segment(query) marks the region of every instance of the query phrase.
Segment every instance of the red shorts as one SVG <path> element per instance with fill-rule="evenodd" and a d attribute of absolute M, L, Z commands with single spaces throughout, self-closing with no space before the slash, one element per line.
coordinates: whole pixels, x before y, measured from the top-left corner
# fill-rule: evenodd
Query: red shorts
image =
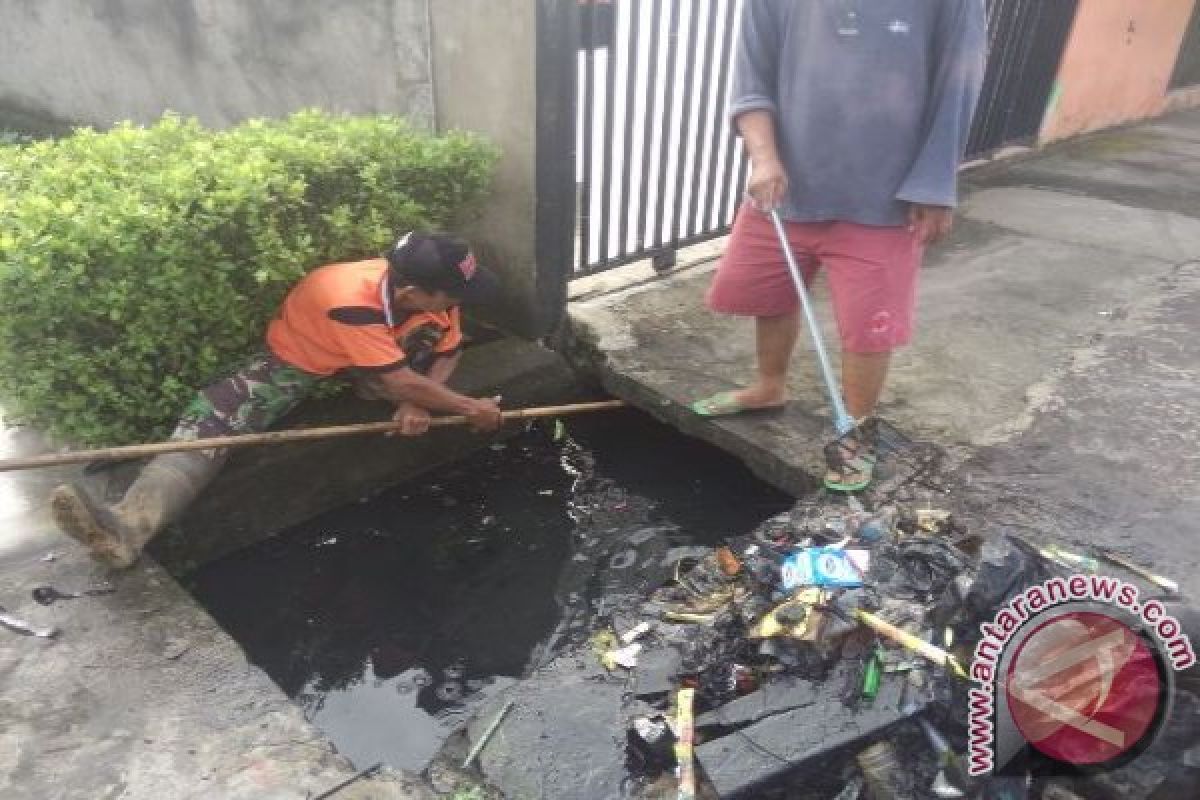
<path fill-rule="evenodd" d="M 842 347 L 846 352 L 865 353 L 888 352 L 910 342 L 913 326 L 917 277 L 924 250 L 907 227 L 876 227 L 846 222 L 784 223 L 807 286 L 811 284 L 819 266 L 825 265 Z M 747 204 L 740 209 L 725 251 L 705 300 L 714 312 L 759 317 L 781 316 L 795 312 L 799 302 L 770 217 Z"/>

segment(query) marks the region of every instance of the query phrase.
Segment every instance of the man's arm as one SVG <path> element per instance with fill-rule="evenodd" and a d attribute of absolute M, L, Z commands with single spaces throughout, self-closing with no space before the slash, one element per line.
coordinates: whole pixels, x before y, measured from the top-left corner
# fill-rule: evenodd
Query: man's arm
<path fill-rule="evenodd" d="M 742 113 L 735 122 L 742 135 L 745 147 L 751 161 L 752 170 L 747 185 L 747 193 L 760 211 L 766 212 L 778 207 L 786 195 L 788 184 L 786 170 L 779 156 L 775 140 L 774 119 L 769 111 L 756 110 Z"/>
<path fill-rule="evenodd" d="M 775 120 L 778 114 L 777 95 L 780 24 L 774 0 L 746 0 L 742 12 L 728 116 L 741 135 L 752 166 L 747 192 L 760 210 L 767 211 L 779 205 L 787 191 L 787 176 L 777 149 L 775 130 Z"/>
<path fill-rule="evenodd" d="M 745 0 L 741 15 L 727 118 L 735 123 L 741 115 L 749 111 L 766 111 L 773 115 L 778 113 L 777 97 L 779 49 L 781 42 L 781 21 L 776 6 L 777 0 Z"/>
<path fill-rule="evenodd" d="M 905 180 L 897 193 L 897 198 L 913 205 L 911 220 L 924 240 L 932 240 L 949 228 L 950 210 L 957 205 L 957 170 L 966 148 L 974 112 L 982 86 L 987 44 L 986 13 L 983 0 L 956 0 L 940 4 L 942 9 L 934 42 L 934 68 L 927 109 L 924 141 Z"/>
<path fill-rule="evenodd" d="M 480 431 L 489 431 L 497 429 L 501 423 L 500 408 L 495 400 L 468 397 L 452 390 L 443 384 L 457 365 L 458 353 L 435 360 L 428 377 L 404 367 L 384 373 L 380 378 L 388 394 L 401 412 L 409 405 L 428 410 L 460 415 L 467 417 L 472 427 Z M 405 430 L 404 433 L 420 433 L 424 430 Z"/>
<path fill-rule="evenodd" d="M 426 408 L 407 400 L 397 403 L 393 418 L 399 425 L 401 434 L 412 436 L 424 434 L 430 428 L 431 416 Z M 447 384 L 459 362 L 461 351 L 457 350 L 436 357 L 427 374 L 429 379 L 443 386 Z"/>

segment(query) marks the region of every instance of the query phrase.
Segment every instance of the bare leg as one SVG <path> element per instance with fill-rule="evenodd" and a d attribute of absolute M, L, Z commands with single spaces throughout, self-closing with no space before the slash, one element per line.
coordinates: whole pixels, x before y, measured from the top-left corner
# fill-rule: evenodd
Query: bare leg
<path fill-rule="evenodd" d="M 842 380 L 844 397 L 848 413 L 857 420 L 873 415 L 882 392 L 888 372 L 891 356 L 891 352 L 877 353 L 856 353 L 842 352 Z"/>
<path fill-rule="evenodd" d="M 757 378 L 751 385 L 735 393 L 735 397 L 742 406 L 748 408 L 759 408 L 779 405 L 785 402 L 787 394 L 786 380 L 790 360 L 797 340 L 799 328 L 799 311 L 781 316 L 755 318 L 756 330 Z"/>

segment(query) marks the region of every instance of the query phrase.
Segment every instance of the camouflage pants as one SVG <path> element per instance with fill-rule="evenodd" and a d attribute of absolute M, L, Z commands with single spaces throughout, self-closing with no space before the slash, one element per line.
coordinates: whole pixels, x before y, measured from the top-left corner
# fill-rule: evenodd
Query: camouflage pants
<path fill-rule="evenodd" d="M 298 404 L 322 377 L 305 372 L 284 362 L 266 350 L 255 355 L 238 371 L 200 391 L 184 412 L 171 438 L 175 440 L 191 440 L 264 431 Z"/>

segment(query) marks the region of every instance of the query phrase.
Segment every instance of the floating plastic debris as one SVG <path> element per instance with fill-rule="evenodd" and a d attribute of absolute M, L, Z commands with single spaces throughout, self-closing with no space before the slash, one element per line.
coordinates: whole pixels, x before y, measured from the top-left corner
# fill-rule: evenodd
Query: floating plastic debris
<path fill-rule="evenodd" d="M 61 599 L 72 599 L 87 596 L 98 596 L 116 593 L 116 587 L 107 584 L 86 588 L 77 593 L 60 591 L 50 586 L 42 586 L 36 587 L 31 591 L 32 597 L 39 605 L 49 606 Z"/>
<path fill-rule="evenodd" d="M 54 638 L 59 634 L 59 630 L 53 627 L 45 628 L 36 627 L 8 613 L 6 609 L 0 606 L 0 625 L 20 634 L 42 638 Z"/>

